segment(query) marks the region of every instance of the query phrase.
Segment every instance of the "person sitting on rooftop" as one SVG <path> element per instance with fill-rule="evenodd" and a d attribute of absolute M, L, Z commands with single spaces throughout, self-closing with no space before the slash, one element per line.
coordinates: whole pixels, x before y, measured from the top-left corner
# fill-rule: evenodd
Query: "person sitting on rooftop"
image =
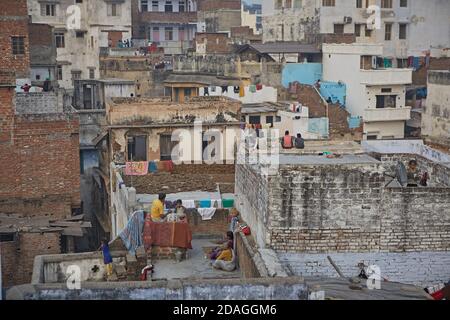
<path fill-rule="evenodd" d="M 305 142 L 300 133 L 298 133 L 296 138 L 295 139 L 295 148 L 298 149 L 304 149 L 305 147 Z"/>
<path fill-rule="evenodd" d="M 215 260 L 219 257 L 223 250 L 226 250 L 230 244 L 232 249 L 234 245 L 234 236 L 233 232 L 229 231 L 226 234 L 226 235 L 225 239 L 217 242 L 219 244 L 221 244 L 221 246 L 217 247 L 210 251 L 209 256 L 209 257 L 211 260 Z"/>
<path fill-rule="evenodd" d="M 285 149 L 292 149 L 294 146 L 294 137 L 290 135 L 289 131 L 287 129 L 283 138 L 281 138 L 281 144 L 284 150 Z"/>
<path fill-rule="evenodd" d="M 232 271 L 236 268 L 235 261 L 235 256 L 233 248 L 231 243 L 229 241 L 227 244 L 227 248 L 221 251 L 220 255 L 217 258 L 212 264 L 213 268 L 220 269 L 226 271 Z"/>
<path fill-rule="evenodd" d="M 26 93 L 28 93 L 30 90 L 31 86 L 27 83 L 23 85 L 22 84 L 21 89 Z"/>

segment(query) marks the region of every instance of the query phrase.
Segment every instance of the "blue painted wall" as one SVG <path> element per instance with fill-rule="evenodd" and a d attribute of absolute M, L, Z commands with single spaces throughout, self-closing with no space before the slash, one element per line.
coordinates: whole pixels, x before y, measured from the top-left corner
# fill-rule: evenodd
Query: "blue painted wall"
<path fill-rule="evenodd" d="M 340 84 L 335 82 L 321 82 L 321 86 L 320 90 L 321 94 L 327 101 L 329 97 L 330 97 L 333 103 L 335 103 L 339 102 L 340 104 L 345 106 L 346 102 L 346 86 L 344 83 Z"/>
<path fill-rule="evenodd" d="M 289 83 L 297 81 L 301 84 L 313 85 L 318 79 L 322 79 L 322 63 L 288 63 L 284 65 L 282 73 L 282 84 L 285 88 L 289 88 Z"/>
<path fill-rule="evenodd" d="M 321 137 L 325 138 L 329 136 L 329 119 L 327 118 L 309 118 L 308 121 L 308 132 L 319 134 L 321 135 Z"/>

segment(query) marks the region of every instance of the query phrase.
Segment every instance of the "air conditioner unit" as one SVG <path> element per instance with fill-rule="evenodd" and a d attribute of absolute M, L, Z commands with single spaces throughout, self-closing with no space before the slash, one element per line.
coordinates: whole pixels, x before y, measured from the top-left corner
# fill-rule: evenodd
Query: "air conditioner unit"
<path fill-rule="evenodd" d="M 352 17 L 348 16 L 344 17 L 344 23 L 347 24 L 351 24 L 352 22 Z"/>

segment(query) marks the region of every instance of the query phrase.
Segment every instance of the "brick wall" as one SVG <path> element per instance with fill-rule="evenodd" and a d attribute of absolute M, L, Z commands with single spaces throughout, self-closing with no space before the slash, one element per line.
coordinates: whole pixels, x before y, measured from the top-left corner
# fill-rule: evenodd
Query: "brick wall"
<path fill-rule="evenodd" d="M 243 278 L 257 278 L 262 277 L 255 262 L 254 257 L 257 251 L 250 244 L 246 237 L 243 233 L 239 232 L 235 234 L 236 250 L 238 265 Z"/>
<path fill-rule="evenodd" d="M 53 31 L 52 26 L 46 24 L 42 24 L 34 23 L 29 25 L 29 38 L 30 46 L 52 46 L 53 44 Z"/>
<path fill-rule="evenodd" d="M 430 64 L 428 68 L 427 69 L 424 65 L 416 71 L 412 72 L 412 77 L 413 85 L 420 85 L 427 86 L 427 77 L 428 71 L 433 70 L 450 70 L 450 58 L 430 58 Z"/>
<path fill-rule="evenodd" d="M 176 165 L 172 174 L 165 172 L 158 172 L 153 174 L 149 174 L 145 176 L 133 176 L 133 185 L 136 189 L 138 194 L 157 194 L 161 192 L 163 186 L 167 193 L 173 193 L 200 190 L 213 192 L 217 190 L 218 183 L 222 193 L 229 193 L 234 191 L 234 165 Z M 131 186 L 131 177 L 123 175 L 126 185 Z"/>
<path fill-rule="evenodd" d="M 385 181 L 383 163 L 365 164 L 310 166 L 281 166 L 278 175 L 268 177 L 268 191 L 261 193 L 248 187 L 246 197 L 239 200 L 244 206 L 240 210 L 243 217 L 254 229 L 258 228 L 258 219 L 264 211 L 269 212 L 268 217 L 262 221 L 267 227 L 267 232 L 257 233 L 258 242 L 281 252 L 303 252 L 310 253 L 333 252 L 373 252 L 384 251 L 388 252 L 423 251 L 450 251 L 450 188 L 435 187 L 419 188 L 385 188 L 384 185 L 390 181 Z M 238 166 L 236 178 L 236 191 L 245 190 L 245 181 L 256 174 L 247 166 Z M 263 208 L 255 209 L 244 202 L 256 204 L 265 202 Z"/>
<path fill-rule="evenodd" d="M 195 37 L 196 44 L 201 44 L 206 43 L 206 53 L 208 54 L 221 53 L 225 54 L 231 51 L 230 43 L 230 39 L 226 33 L 197 33 Z"/>
<path fill-rule="evenodd" d="M 62 103 L 58 104 L 58 95 L 54 92 L 41 92 L 39 93 L 17 93 L 15 101 L 15 109 L 16 113 L 21 114 L 34 114 L 63 112 L 63 107 Z"/>
<path fill-rule="evenodd" d="M 239 0 L 224 0 L 220 1 L 214 0 L 199 0 L 198 3 L 198 11 L 208 11 L 212 10 L 225 9 L 240 10 L 241 8 L 241 1 Z"/>
<path fill-rule="evenodd" d="M 229 223 L 228 219 L 229 211 L 228 209 L 217 209 L 212 219 L 210 220 L 202 220 L 200 215 L 196 212 L 189 216 L 189 224 L 193 235 L 199 235 L 220 236 L 220 237 L 224 236 L 226 232 L 229 228 Z"/>
<path fill-rule="evenodd" d="M 18 236 L 15 242 L 5 242 L 1 243 L 2 249 L 2 263 L 3 285 L 7 287 L 31 282 L 34 261 L 35 255 L 56 254 L 61 253 L 60 244 L 60 235 L 58 232 L 48 233 L 27 233 L 21 232 Z"/>
<path fill-rule="evenodd" d="M 16 73 L 17 78 L 27 78 L 29 75 L 29 66 L 30 62 L 29 57 L 28 17 L 26 0 L 3 0 L 0 4 L 0 69 L 5 70 L 12 71 Z M 13 55 L 11 36 L 24 37 L 25 54 Z"/>
<path fill-rule="evenodd" d="M 43 214 L 49 214 L 60 218 L 71 215 L 71 207 L 80 207 L 79 144 L 79 121 L 77 116 L 59 113 L 53 114 L 32 114 L 11 116 L 14 109 L 13 105 L 14 91 L 7 88 L 1 88 L 0 112 L 1 136 L 0 161 L 6 164 L 0 176 L 0 208 L 7 211 L 30 215 L 38 213 Z M 65 197 L 69 197 L 70 201 Z"/>

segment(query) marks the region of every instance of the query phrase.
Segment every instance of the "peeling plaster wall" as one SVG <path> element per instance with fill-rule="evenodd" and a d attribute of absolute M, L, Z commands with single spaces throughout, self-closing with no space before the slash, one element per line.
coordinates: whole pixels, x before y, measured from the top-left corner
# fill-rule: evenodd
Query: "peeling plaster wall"
<path fill-rule="evenodd" d="M 437 143 L 444 145 L 450 145 L 450 71 L 430 71 L 428 81 L 428 96 L 426 101 L 426 105 L 423 109 L 422 118 L 422 135 Z"/>

